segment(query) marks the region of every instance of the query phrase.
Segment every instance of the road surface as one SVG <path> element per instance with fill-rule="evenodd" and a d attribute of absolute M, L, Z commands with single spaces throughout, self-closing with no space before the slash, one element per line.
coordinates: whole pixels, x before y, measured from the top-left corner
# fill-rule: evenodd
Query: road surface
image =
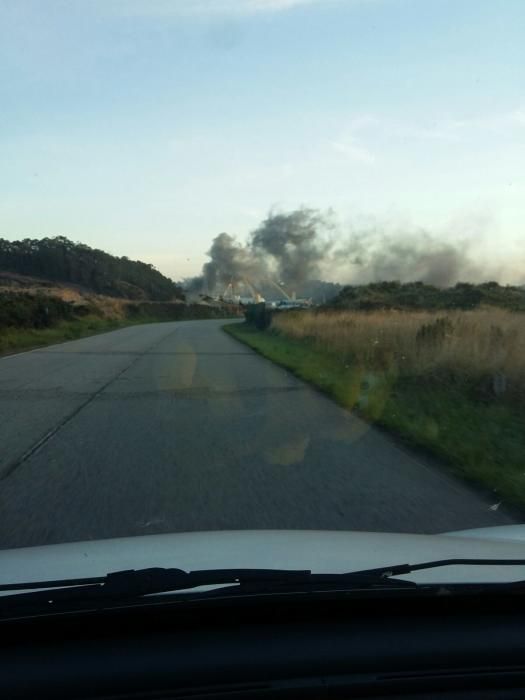
<path fill-rule="evenodd" d="M 221 329 L 222 321 L 195 321 L 137 326 L 0 359 L 0 548 L 153 533 L 221 529 L 332 529 L 431 533 L 456 529 L 511 523 L 511 519 L 486 500 L 343 409 L 286 372 L 226 335 Z"/>

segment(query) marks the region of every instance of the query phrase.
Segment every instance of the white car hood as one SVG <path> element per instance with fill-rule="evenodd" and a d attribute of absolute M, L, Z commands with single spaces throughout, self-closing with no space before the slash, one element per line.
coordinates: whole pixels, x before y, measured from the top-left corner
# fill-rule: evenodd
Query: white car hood
<path fill-rule="evenodd" d="M 308 569 L 317 572 L 341 572 L 449 558 L 489 558 L 510 559 L 525 558 L 525 524 L 434 535 L 423 535 L 328 531 L 220 531 L 156 535 L 71 543 L 0 551 L 0 584 L 97 576 L 118 570 L 154 567 L 175 567 L 187 570 L 223 568 L 263 568 Z M 493 582 L 525 579 L 525 566 L 452 566 L 418 572 L 404 577 L 419 582 Z"/>

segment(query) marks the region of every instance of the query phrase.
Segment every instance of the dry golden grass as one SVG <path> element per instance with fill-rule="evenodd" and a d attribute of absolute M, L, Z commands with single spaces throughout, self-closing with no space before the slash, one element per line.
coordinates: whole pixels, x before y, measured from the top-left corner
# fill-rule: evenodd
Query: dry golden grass
<path fill-rule="evenodd" d="M 43 285 L 34 284 L 17 287 L 10 285 L 1 284 L 0 279 L 0 293 L 5 292 L 15 292 L 19 294 L 44 295 L 55 297 L 79 306 L 83 306 L 88 305 L 94 314 L 102 318 L 120 320 L 126 318 L 126 305 L 130 302 L 127 300 L 98 294 L 82 289 L 77 286 L 47 284 Z"/>
<path fill-rule="evenodd" d="M 482 378 L 489 379 L 495 393 L 505 392 L 509 389 L 522 393 L 525 389 L 525 315 L 498 309 L 483 309 L 473 311 L 435 312 L 412 312 L 390 311 L 375 312 L 333 311 L 286 312 L 275 316 L 272 325 L 272 329 L 295 339 L 307 339 L 316 347 L 362 365 L 413 376 L 446 374 L 453 377 L 478 380 Z"/>
<path fill-rule="evenodd" d="M 233 324 L 225 328 L 232 335 L 333 398 L 341 405 L 403 438 L 407 443 L 429 450 L 458 475 L 483 486 L 500 502 L 513 504 L 525 509 L 525 316 L 494 309 L 463 312 L 416 312 L 294 311 L 275 314 L 270 332 L 261 331 L 248 324 Z"/>

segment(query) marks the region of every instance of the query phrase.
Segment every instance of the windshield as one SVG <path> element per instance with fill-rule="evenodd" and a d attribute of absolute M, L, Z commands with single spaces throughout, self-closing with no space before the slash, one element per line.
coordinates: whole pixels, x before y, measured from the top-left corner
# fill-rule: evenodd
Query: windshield
<path fill-rule="evenodd" d="M 93 0 L 87 2 L 0 0 L 0 563 L 2 582 L 94 576 L 125 568 L 170 567 L 194 570 L 254 567 L 339 572 L 442 559 L 519 559 L 525 498 L 525 278 L 523 253 L 525 182 L 524 3 L 481 0 Z M 479 567 L 427 570 L 425 580 L 480 577 Z M 489 579 L 509 579 L 509 567 L 492 567 Z"/>

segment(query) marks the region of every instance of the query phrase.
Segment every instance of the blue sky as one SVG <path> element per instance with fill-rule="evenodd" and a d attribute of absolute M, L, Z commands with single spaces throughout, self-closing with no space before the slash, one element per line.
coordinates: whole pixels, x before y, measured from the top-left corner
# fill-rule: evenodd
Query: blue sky
<path fill-rule="evenodd" d="M 0 236 L 11 238 L 64 235 L 113 252 L 147 260 L 176 279 L 199 271 L 213 236 L 224 230 L 243 239 L 273 207 L 291 209 L 301 205 L 334 209 L 341 234 L 372 222 L 398 232 L 422 226 L 439 238 L 475 241 L 475 253 L 506 267 L 509 279 L 520 275 L 525 214 L 525 1 L 516 0 L 198 0 L 0 0 Z"/>

